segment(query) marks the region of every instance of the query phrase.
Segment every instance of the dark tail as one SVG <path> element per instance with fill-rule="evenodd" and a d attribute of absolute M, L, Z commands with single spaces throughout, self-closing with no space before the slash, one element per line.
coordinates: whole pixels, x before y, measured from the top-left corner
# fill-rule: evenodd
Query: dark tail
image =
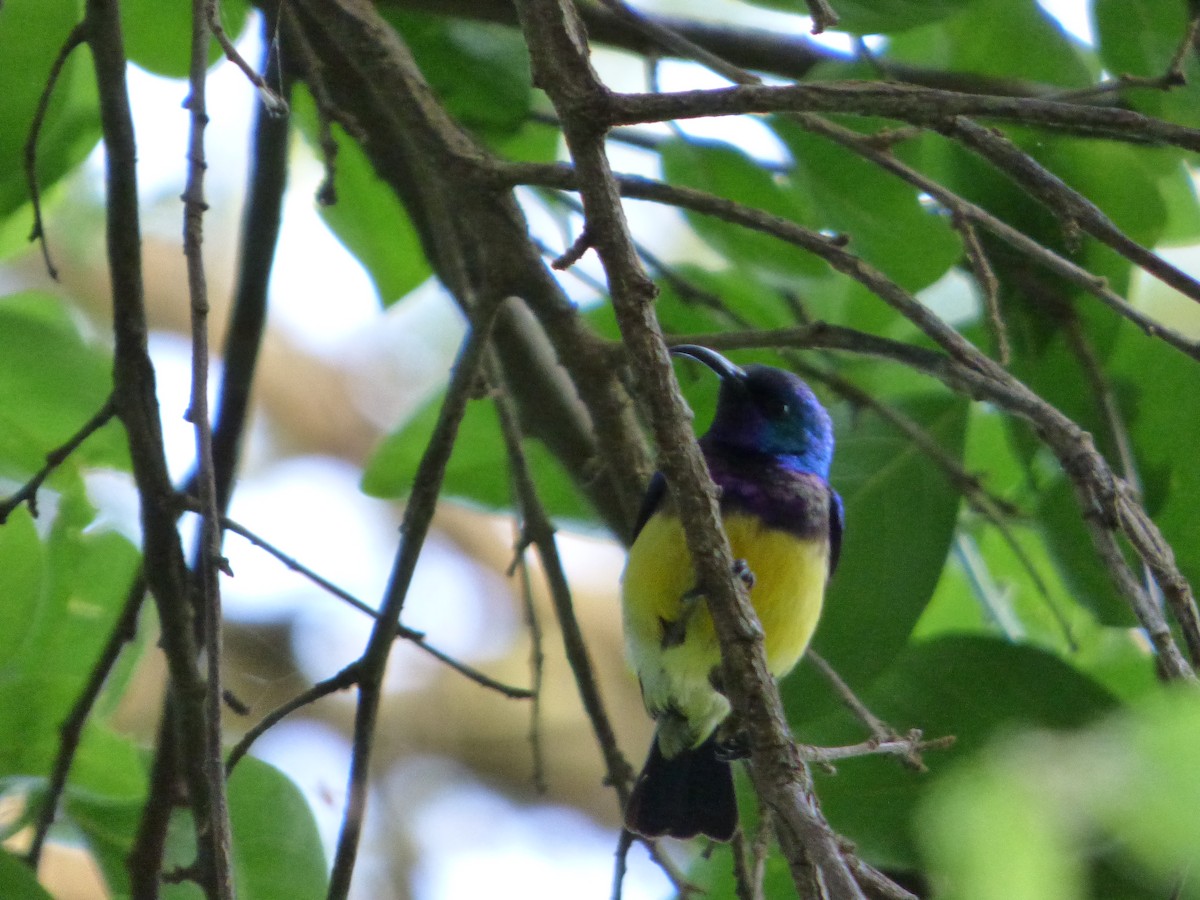
<path fill-rule="evenodd" d="M 706 742 L 671 759 L 663 756 L 655 739 L 644 767 L 635 784 L 625 813 L 625 824 L 629 831 L 651 838 L 666 836 L 687 839 L 702 834 L 719 841 L 730 841 L 737 826 L 736 798 L 730 762 L 718 757 L 715 737 L 710 737 Z"/>

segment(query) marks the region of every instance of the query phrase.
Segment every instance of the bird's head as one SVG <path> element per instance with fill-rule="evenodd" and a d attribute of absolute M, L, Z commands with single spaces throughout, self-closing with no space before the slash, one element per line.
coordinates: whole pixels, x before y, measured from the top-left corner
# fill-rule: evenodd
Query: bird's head
<path fill-rule="evenodd" d="M 737 366 L 713 350 L 697 345 L 680 345 L 671 349 L 672 354 L 700 361 L 721 378 L 717 409 L 704 441 L 727 449 L 785 457 L 799 468 L 828 478 L 834 446 L 833 428 L 829 415 L 806 383 L 792 372 L 764 365 Z"/>

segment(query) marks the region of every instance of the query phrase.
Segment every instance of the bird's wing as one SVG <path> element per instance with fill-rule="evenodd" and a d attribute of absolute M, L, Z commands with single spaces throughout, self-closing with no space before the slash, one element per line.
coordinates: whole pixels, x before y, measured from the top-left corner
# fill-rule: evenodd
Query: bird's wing
<path fill-rule="evenodd" d="M 661 504 L 666 494 L 666 480 L 661 472 L 656 472 L 652 478 L 645 493 L 632 536 L 631 541 L 636 540 L 645 525 Z"/>
<path fill-rule="evenodd" d="M 841 549 L 844 526 L 844 506 L 839 494 L 831 488 L 830 515 L 829 528 L 830 562 L 829 573 L 832 577 L 838 563 Z"/>

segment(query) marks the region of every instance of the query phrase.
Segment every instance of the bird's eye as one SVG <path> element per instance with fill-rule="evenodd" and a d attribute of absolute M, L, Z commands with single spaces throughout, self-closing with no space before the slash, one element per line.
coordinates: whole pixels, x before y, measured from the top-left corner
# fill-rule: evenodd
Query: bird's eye
<path fill-rule="evenodd" d="M 768 394 L 761 397 L 760 402 L 760 407 L 765 415 L 769 418 L 776 419 L 786 417 L 790 412 L 791 408 L 788 402 L 784 399 L 780 397 Z"/>

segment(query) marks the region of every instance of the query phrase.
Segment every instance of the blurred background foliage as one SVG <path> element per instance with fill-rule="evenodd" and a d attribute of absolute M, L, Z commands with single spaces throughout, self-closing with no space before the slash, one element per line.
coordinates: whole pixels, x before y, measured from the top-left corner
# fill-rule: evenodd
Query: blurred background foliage
<path fill-rule="evenodd" d="M 889 756 L 850 760 L 818 775 L 818 795 L 832 823 L 874 865 L 898 874 L 923 895 L 972 898 L 1199 897 L 1200 711 L 1193 691 L 1162 686 L 1146 641 L 1095 556 L 1067 481 L 1027 427 L 893 364 L 859 357 L 746 351 L 737 360 L 799 365 L 835 414 L 839 444 L 832 480 L 846 501 L 846 545 L 814 646 L 876 714 L 898 731 L 957 738 L 916 773 Z M 317 207 L 319 121 L 302 87 L 294 100 L 293 173 L 243 489 L 232 515 L 374 604 L 385 578 L 397 516 L 436 416 L 447 367 L 463 324 L 435 283 L 405 210 L 350 135 L 338 129 L 337 204 Z M 39 884 L 18 860 L 58 745 L 59 728 L 115 625 L 140 557 L 129 462 L 121 427 L 111 422 L 52 472 L 33 507 L 16 508 L 0 531 L 0 895 L 9 898 L 127 896 L 124 862 L 137 823 L 163 676 L 148 609 L 88 723 Z M 487 858 L 521 896 L 607 896 L 607 852 L 619 818 L 556 638 L 549 632 L 539 734 L 546 794 L 535 789 L 529 706 L 492 695 L 400 647 L 382 719 L 375 808 L 358 897 L 460 897 L 480 884 L 445 872 Z M 5 0 L 0 26 L 0 496 L 16 489 L 104 403 L 112 384 L 97 167 L 96 89 L 83 51 L 68 60 L 37 145 L 37 167 L 58 283 L 25 241 L 32 221 L 23 160 L 29 124 L 58 48 L 82 13 L 80 0 Z M 993 353 L 999 349 L 957 229 L 931 198 L 784 116 L 618 131 L 611 140 L 616 166 L 723 196 L 848 240 L 850 247 Z M 1011 350 L 1010 371 L 1084 427 L 1143 498 L 1193 584 L 1200 578 L 1200 382 L 1195 363 L 1004 248 L 987 243 Z M 1159 76 L 1167 71 L 1190 22 L 1186 0 L 832 0 L 848 40 L 815 45 L 810 81 L 922 76 L 962 90 L 1046 97 L 1090 87 L 1105 75 Z M 825 321 L 920 344 L 915 328 L 853 282 L 797 249 L 723 221 L 629 203 L 632 227 L 662 288 L 658 318 L 675 335 Z M 510 579 L 512 491 L 495 410 L 473 402 L 450 464 L 438 530 L 409 624 L 499 678 L 529 682 L 520 579 Z M 323 897 L 325 847 L 339 815 L 350 705 L 334 696 L 308 711 L 308 723 L 240 767 L 229 788 L 241 898 Z M 565 153 L 517 30 L 467 7 L 389 0 L 379 3 L 450 114 L 505 158 L 549 162 Z M 259 715 L 354 657 L 365 633 L 362 622 L 230 537 L 229 661 L 231 689 Z M 1007 137 L 1096 204 L 1132 238 L 1195 272 L 1200 228 L 1193 159 L 1183 152 L 1008 126 Z M 891 148 L 906 163 L 1092 272 L 1151 316 L 1200 338 L 1200 310 L 1092 239 L 1065 234 L 1060 220 L 1015 184 L 946 137 L 914 132 Z M 622 656 L 616 595 L 621 555 L 563 466 L 544 445 L 526 447 L 541 496 L 560 527 L 585 633 L 627 757 L 642 754 L 650 730 Z M 186 396 L 176 335 L 186 326 L 176 198 L 184 123 L 163 112 L 185 86 L 146 78 L 138 99 L 142 146 L 167 144 L 165 174 L 143 175 L 150 306 L 167 435 L 178 434 Z M 249 90 L 223 65 L 229 108 L 216 107 L 209 248 L 219 336 L 239 210 Z M 123 0 L 128 53 L 140 70 L 172 80 L 186 73 L 190 4 Z M 805 744 L 853 744 L 867 737 L 819 672 L 806 663 L 782 686 L 793 730 Z M 645 4 L 646 11 L 705 16 L 720 28 L 763 27 L 801 41 L 808 23 L 794 0 L 757 4 Z M 1182 65 L 1190 81 L 1169 91 L 1128 88 L 1086 98 L 1200 126 L 1194 50 Z M 571 197 L 524 189 L 519 196 L 550 259 L 569 247 L 581 224 Z M 591 259 L 558 276 L 596 333 L 617 334 Z M 675 848 L 691 879 L 715 897 L 734 896 L 729 849 Z M 599 45 L 595 61 L 616 88 L 645 89 L 645 58 Z M 244 1 L 224 0 L 224 26 L 254 52 L 262 20 Z M 712 83 L 697 67 L 661 61 L 654 74 L 666 88 Z M 714 402 L 712 381 L 680 371 L 701 427 Z M 665 896 L 670 888 L 647 864 L 631 870 L 629 896 Z M 567 830 L 593 856 L 572 856 L 547 809 L 583 810 Z M 786 866 L 773 855 L 766 865 L 766 896 L 792 894 Z M 462 824 L 481 810 L 479 796 L 507 798 L 490 829 Z M 438 803 L 466 783 L 479 789 L 450 815 Z M 186 862 L 189 823 L 181 816 L 169 840 Z M 551 856 L 565 861 L 553 882 L 530 875 Z M 915 424 L 938 450 L 918 447 L 895 419 Z M 532 605 L 549 624 L 548 602 L 535 572 Z M 511 869 L 486 853 L 544 859 Z M 839 119 L 866 134 L 889 123 Z M 195 896 L 192 886 L 165 885 L 164 897 Z M 184 439 L 175 475 L 189 467 Z"/>

